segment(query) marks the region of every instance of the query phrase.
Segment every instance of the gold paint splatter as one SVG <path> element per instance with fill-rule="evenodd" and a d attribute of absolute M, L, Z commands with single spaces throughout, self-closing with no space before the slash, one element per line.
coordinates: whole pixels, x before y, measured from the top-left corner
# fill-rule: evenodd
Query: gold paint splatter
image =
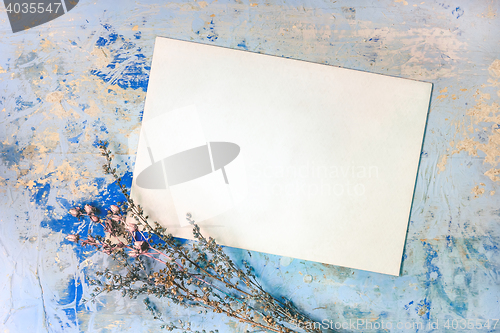
<path fill-rule="evenodd" d="M 437 96 L 437 99 L 442 99 L 447 97 L 447 95 L 441 95 Z"/>
<path fill-rule="evenodd" d="M 108 64 L 110 60 L 108 56 L 108 54 L 104 48 L 98 47 L 94 47 L 93 51 L 90 53 L 92 57 L 93 63 L 98 69 L 102 68 L 108 65 Z"/>
<path fill-rule="evenodd" d="M 46 97 L 46 101 L 50 102 L 51 103 L 61 102 L 62 99 L 64 95 L 63 93 L 59 91 L 54 91 L 56 92 L 49 93 Z"/>
<path fill-rule="evenodd" d="M 459 90 L 462 92 L 464 92 L 468 90 L 464 88 L 463 88 Z"/>
<path fill-rule="evenodd" d="M 471 194 L 472 193 L 474 194 L 474 198 L 479 198 L 483 193 L 484 195 L 485 189 L 483 188 L 479 188 L 479 185 L 477 185 L 471 190 Z"/>
<path fill-rule="evenodd" d="M 495 193 L 495 191 L 490 191 L 490 195 L 493 196 Z"/>
<path fill-rule="evenodd" d="M 500 59 L 496 59 L 488 68 L 489 70 L 494 76 L 499 77 L 500 77 Z"/>
<path fill-rule="evenodd" d="M 99 108 L 93 100 L 89 100 L 89 108 L 87 108 L 84 110 L 87 115 L 94 117 L 98 117 L 101 112 Z"/>
<path fill-rule="evenodd" d="M 205 1 L 201 1 L 197 2 L 200 7 L 200 8 L 204 8 L 208 6 L 208 3 Z"/>
<path fill-rule="evenodd" d="M 445 169 L 445 167 L 447 163 L 448 155 L 443 155 L 442 159 L 441 160 L 437 165 L 438 169 L 439 169 L 438 174 L 441 172 L 443 172 Z"/>
<path fill-rule="evenodd" d="M 250 5 L 251 7 L 255 7 L 259 5 L 256 3 L 251 3 Z"/>
<path fill-rule="evenodd" d="M 403 3 L 404 5 L 408 5 L 408 2 L 404 0 L 395 0 L 396 3 Z"/>
<path fill-rule="evenodd" d="M 133 26 L 132 31 L 137 31 L 138 29 L 138 25 L 134 25 L 136 26 Z"/>
<path fill-rule="evenodd" d="M 63 92 L 57 91 L 50 93 L 46 96 L 46 101 L 53 104 L 52 108 L 51 108 L 49 113 L 44 112 L 45 118 L 49 118 L 52 116 L 56 116 L 62 119 L 71 116 L 77 119 L 81 116 L 77 113 L 73 112 L 73 110 L 66 111 L 62 104 L 62 100 L 64 96 Z"/>
<path fill-rule="evenodd" d="M 497 176 L 500 174 L 500 169 L 495 169 L 493 168 L 484 173 L 486 174 L 485 175 L 491 179 L 493 181 L 500 181 L 500 177 Z"/>
<path fill-rule="evenodd" d="M 2 68 L 4 67 L 0 66 L 0 74 L 5 73 L 6 73 L 6 70 Z"/>
<path fill-rule="evenodd" d="M 487 13 L 479 14 L 476 16 L 480 17 L 492 19 L 496 17 L 497 13 L 496 14 L 497 10 L 495 9 L 494 11 L 492 5 L 490 5 L 489 4 Z"/>
<path fill-rule="evenodd" d="M 494 182 L 499 182 L 500 167 L 500 129 L 498 125 L 500 122 L 500 105 L 496 102 L 489 102 L 492 96 L 477 89 L 473 96 L 475 100 L 476 104 L 467 110 L 466 114 L 469 118 L 466 125 L 466 121 L 459 121 L 457 128 L 461 129 L 464 138 L 458 142 L 454 140 L 449 144 L 456 147 L 450 154 L 450 157 L 463 151 L 467 152 L 471 156 L 478 156 L 478 150 L 485 155 L 483 163 L 491 166 L 491 169 L 483 173 Z M 490 75 L 500 77 L 500 60 L 496 59 L 489 67 Z M 487 135 L 487 140 L 476 141 L 478 131 L 481 131 Z M 491 79 L 487 80 L 494 86 L 500 83 L 496 80 Z M 444 163 L 439 166 L 445 167 Z M 467 89 L 459 89 L 463 91 Z"/>
<path fill-rule="evenodd" d="M 443 93 L 449 92 L 448 91 L 447 87 L 446 87 L 438 92 Z"/>

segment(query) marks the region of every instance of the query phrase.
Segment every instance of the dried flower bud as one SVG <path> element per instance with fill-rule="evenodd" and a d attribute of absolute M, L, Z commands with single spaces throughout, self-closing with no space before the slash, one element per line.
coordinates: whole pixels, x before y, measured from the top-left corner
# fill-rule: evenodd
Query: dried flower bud
<path fill-rule="evenodd" d="M 118 214 L 120 211 L 119 207 L 115 205 L 111 205 L 110 208 L 113 214 Z"/>
<path fill-rule="evenodd" d="M 134 244 L 134 248 L 140 252 L 143 253 L 141 252 L 147 251 L 147 250 L 149 247 L 149 243 L 144 241 L 136 241 Z"/>
<path fill-rule="evenodd" d="M 69 213 L 74 217 L 79 217 L 81 213 L 79 208 L 73 208 L 69 210 Z"/>
<path fill-rule="evenodd" d="M 136 224 L 131 223 L 127 223 L 126 225 L 126 229 L 131 232 L 134 232 L 138 230 L 138 228 Z"/>
<path fill-rule="evenodd" d="M 99 222 L 99 217 L 95 216 L 96 215 L 91 215 L 90 218 L 92 221 L 96 223 Z"/>
<path fill-rule="evenodd" d="M 72 242 L 78 242 L 80 237 L 79 236 L 78 234 L 72 234 L 70 235 L 69 235 L 65 238 L 68 240 Z"/>
<path fill-rule="evenodd" d="M 84 207 L 85 212 L 88 214 L 92 214 L 94 211 L 94 207 L 90 206 L 91 205 L 86 204 Z"/>

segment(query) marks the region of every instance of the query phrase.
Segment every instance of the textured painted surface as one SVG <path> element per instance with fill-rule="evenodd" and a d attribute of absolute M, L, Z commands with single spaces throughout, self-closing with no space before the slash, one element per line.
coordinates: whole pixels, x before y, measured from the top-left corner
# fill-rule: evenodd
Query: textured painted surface
<path fill-rule="evenodd" d="M 500 318 L 500 205 L 500 3 L 496 1 L 319 1 L 206 1 L 176 2 L 83 0 L 69 14 L 44 25 L 12 35 L 4 8 L 0 10 L 0 328 L 1 332 L 107 332 L 156 331 L 158 324 L 146 313 L 140 300 L 132 301 L 113 294 L 101 297 L 95 305 L 80 303 L 90 292 L 82 277 L 107 264 L 107 258 L 78 248 L 64 239 L 67 234 L 87 228 L 66 214 L 71 205 L 87 202 L 108 204 L 119 199 L 116 187 L 102 173 L 95 145 L 97 139 L 110 139 L 122 173 L 130 180 L 149 74 L 154 37 L 158 35 L 433 82 L 434 89 L 400 278 L 243 251 L 231 250 L 235 260 L 248 258 L 269 290 L 289 298 L 319 321 L 325 319 L 340 323 L 361 319 L 381 324 L 391 322 L 393 330 L 348 328 L 340 331 L 416 331 L 395 328 L 398 323 L 423 324 L 422 332 L 433 331 L 428 325 L 439 320 L 440 332 L 446 320 L 478 319 L 483 323 Z M 167 315 L 192 321 L 192 328 L 219 329 L 219 333 L 243 331 L 234 321 L 158 303 Z M 478 331 L 500 331 L 498 327 Z"/>

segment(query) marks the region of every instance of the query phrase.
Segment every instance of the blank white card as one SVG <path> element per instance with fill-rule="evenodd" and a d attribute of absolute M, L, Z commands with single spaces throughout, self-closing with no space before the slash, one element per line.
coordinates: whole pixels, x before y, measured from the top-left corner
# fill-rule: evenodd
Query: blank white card
<path fill-rule="evenodd" d="M 163 225 L 175 236 L 192 239 L 192 228 L 186 221 L 186 213 L 191 213 L 205 236 L 214 237 L 220 244 L 278 255 L 394 275 L 399 274 L 432 86 L 427 83 L 213 46 L 157 37 L 154 53 L 132 186 L 132 195 L 142 205 L 149 216 Z"/>

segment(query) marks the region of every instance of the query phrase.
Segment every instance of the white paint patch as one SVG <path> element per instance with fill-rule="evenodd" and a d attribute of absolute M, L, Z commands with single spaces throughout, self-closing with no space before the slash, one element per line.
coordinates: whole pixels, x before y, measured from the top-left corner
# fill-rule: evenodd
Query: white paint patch
<path fill-rule="evenodd" d="M 289 257 L 281 257 L 280 260 L 280 265 L 284 267 L 288 266 L 294 259 Z"/>

